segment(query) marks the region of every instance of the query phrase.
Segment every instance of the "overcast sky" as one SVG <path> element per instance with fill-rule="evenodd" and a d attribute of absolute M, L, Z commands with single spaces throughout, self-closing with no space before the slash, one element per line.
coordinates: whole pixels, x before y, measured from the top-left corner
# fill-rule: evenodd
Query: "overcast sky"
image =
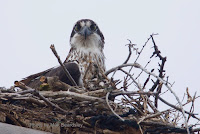
<path fill-rule="evenodd" d="M 192 96 L 196 90 L 198 95 L 200 95 L 199 91 L 200 62 L 200 47 L 199 43 L 200 21 L 200 1 L 196 0 L 169 0 L 165 1 L 157 0 L 146 1 L 126 0 L 98 0 L 72 0 L 74 1 L 61 0 L 0 0 L 0 62 L 0 87 L 4 86 L 8 87 L 12 86 L 15 80 L 20 80 L 25 77 L 52 67 L 59 64 L 49 48 L 50 44 L 55 44 L 56 49 L 63 61 L 64 61 L 70 48 L 69 39 L 74 24 L 78 19 L 88 18 L 93 20 L 97 23 L 104 35 L 105 39 L 105 47 L 104 51 L 106 58 L 106 65 L 107 69 L 121 64 L 127 58 L 128 50 L 124 45 L 128 43 L 127 38 L 136 44 L 139 49 L 143 46 L 150 34 L 157 33 L 160 35 L 155 36 L 155 40 L 163 56 L 167 56 L 166 69 L 171 82 L 175 82 L 173 89 L 179 96 L 183 94 L 188 86 Z M 148 55 L 146 58 L 140 59 L 140 62 L 143 66 L 149 59 Z M 144 49 L 148 51 L 151 50 L 152 44 Z"/>

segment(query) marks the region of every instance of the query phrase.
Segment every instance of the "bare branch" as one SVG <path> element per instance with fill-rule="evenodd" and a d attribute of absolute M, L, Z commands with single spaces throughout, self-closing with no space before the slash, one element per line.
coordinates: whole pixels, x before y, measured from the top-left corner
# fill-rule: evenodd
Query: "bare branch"
<path fill-rule="evenodd" d="M 138 64 L 136 63 L 130 63 L 128 64 L 123 64 L 116 67 L 110 69 L 105 72 L 105 74 L 106 76 L 111 73 L 117 69 L 118 70 L 121 68 L 131 66 L 137 67 Z"/>
<path fill-rule="evenodd" d="M 187 129 L 188 134 L 190 133 L 189 130 L 186 117 L 185 114 L 185 110 L 184 110 L 182 105 L 178 97 L 175 93 L 171 88 L 171 87 L 168 86 L 168 83 L 158 76 L 157 76 L 153 73 L 148 71 L 142 67 L 143 66 L 138 65 L 138 68 L 142 69 L 142 70 L 148 74 L 149 74 L 155 77 L 165 85 L 175 97 L 178 102 L 181 109 L 181 111 L 183 115 L 185 121 L 185 125 Z"/>
<path fill-rule="evenodd" d="M 129 76 L 136 85 L 138 89 L 139 88 L 141 91 L 142 89 L 142 88 L 135 80 L 130 73 L 129 73 L 122 69 L 120 69 L 120 70 Z"/>
<path fill-rule="evenodd" d="M 110 94 L 113 96 L 124 95 L 155 95 L 158 93 L 152 92 L 148 91 L 150 92 L 138 91 L 114 91 Z"/>
<path fill-rule="evenodd" d="M 118 117 L 121 121 L 126 121 L 121 117 L 114 111 L 110 105 L 108 99 L 108 97 L 110 93 L 109 91 L 106 95 L 106 102 L 108 106 L 114 115 Z"/>
<path fill-rule="evenodd" d="M 99 101 L 98 102 L 102 103 L 104 102 L 105 104 L 105 100 L 102 99 L 98 97 L 95 97 L 82 94 L 72 92 L 68 91 L 59 91 L 55 92 L 49 91 L 40 91 L 40 94 L 46 97 L 57 97 L 55 98 L 64 97 L 71 97 L 78 100 L 82 101 L 86 101 L 86 100 L 88 101 L 95 102 Z"/>
<path fill-rule="evenodd" d="M 147 44 L 150 39 L 155 35 L 159 35 L 157 34 L 152 34 L 147 40 L 140 51 L 139 53 L 138 51 L 139 54 L 134 62 L 135 63 L 136 63 L 140 56 L 143 50 Z"/>
<path fill-rule="evenodd" d="M 58 109 L 67 114 L 69 113 L 65 110 L 61 108 L 57 105 L 51 102 L 42 95 L 35 89 L 33 89 L 27 86 L 20 82 L 18 83 L 20 86 L 21 87 L 22 87 L 27 90 L 31 90 L 30 91 L 32 90 L 32 93 L 37 96 L 45 102 L 50 106 Z M 19 85 L 15 85 L 17 86 Z"/>
<path fill-rule="evenodd" d="M 172 104 L 171 104 L 159 96 L 158 95 L 158 99 L 162 101 L 162 102 L 175 109 L 181 112 L 182 110 L 182 109 Z M 200 119 L 195 116 L 196 114 L 197 116 L 197 114 L 186 111 L 183 111 L 186 113 L 199 120 L 200 120 Z"/>
<path fill-rule="evenodd" d="M 127 44 L 129 49 L 129 54 L 127 58 L 123 64 L 127 64 L 127 63 L 129 60 L 132 54 L 131 48 L 136 44 L 132 44 L 132 43 L 129 39 L 129 42 L 131 43 Z"/>
<path fill-rule="evenodd" d="M 60 58 L 57 53 L 53 44 L 50 46 L 50 47 L 52 51 L 58 60 L 58 61 L 62 67 L 66 75 L 72 84 L 73 86 L 77 86 L 76 82 L 74 80 L 67 69 L 66 69 L 64 65 L 61 61 Z"/>

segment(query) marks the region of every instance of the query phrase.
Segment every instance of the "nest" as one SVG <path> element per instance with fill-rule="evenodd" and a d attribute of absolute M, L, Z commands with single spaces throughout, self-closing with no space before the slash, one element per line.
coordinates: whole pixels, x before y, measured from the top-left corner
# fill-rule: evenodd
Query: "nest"
<path fill-rule="evenodd" d="M 193 111 L 187 111 L 183 109 L 183 105 L 178 98 L 176 98 L 179 106 L 174 105 L 168 102 L 161 97 L 161 90 L 164 86 L 176 97 L 167 78 L 165 78 L 164 67 L 167 58 L 162 56 L 156 45 L 152 34 L 143 47 L 140 52 L 137 52 L 138 56 L 134 63 L 128 63 L 132 53 L 132 49 L 134 45 L 130 42 L 128 45 L 129 51 L 128 57 L 123 64 L 113 68 L 101 75 L 101 78 L 95 78 L 87 81 L 84 87 L 71 86 L 62 82 L 56 77 L 40 77 L 41 86 L 37 89 L 31 88 L 19 81 L 15 81 L 15 86 L 9 89 L 0 88 L 0 121 L 6 123 L 49 132 L 57 134 L 67 133 L 86 134 L 100 133 L 109 134 L 138 134 L 169 133 L 191 133 L 199 131 L 199 128 L 194 129 L 187 124 L 186 117 L 189 121 L 191 117 L 197 120 L 200 120 Z M 153 70 L 149 71 L 136 62 L 150 38 L 152 39 L 154 51 L 151 57 L 155 56 L 160 59 L 159 69 L 158 74 L 154 74 Z M 171 108 L 163 111 L 158 110 L 158 100 L 159 100 Z M 147 76 L 143 84 L 135 81 L 142 73 L 145 73 Z M 123 80 L 117 79 L 113 76 L 118 71 L 119 71 L 126 75 Z M 185 121 L 181 126 L 178 125 L 177 116 L 170 116 L 178 113 L 182 114 L 181 119 Z M 138 77 L 134 77 L 131 73 L 132 67 L 141 70 Z M 147 92 L 145 89 L 152 77 L 156 78 L 155 79 Z M 188 94 L 188 99 L 187 103 L 193 103 L 196 98 L 192 97 Z M 113 72 L 113 75 L 111 78 L 106 77 Z M 124 70 L 126 67 L 130 67 L 129 71 Z M 138 50 L 134 48 L 133 50 Z"/>

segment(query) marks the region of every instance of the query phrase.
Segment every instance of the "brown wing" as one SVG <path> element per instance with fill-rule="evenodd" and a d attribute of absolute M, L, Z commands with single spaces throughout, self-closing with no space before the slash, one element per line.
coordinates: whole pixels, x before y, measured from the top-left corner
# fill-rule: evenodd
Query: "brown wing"
<path fill-rule="evenodd" d="M 21 81 L 22 82 L 28 86 L 33 88 L 37 89 L 39 88 L 41 84 L 40 79 L 41 76 L 50 77 L 54 76 L 58 76 L 60 81 L 67 83 L 67 84 L 72 85 L 72 84 L 68 78 L 65 74 L 62 67 L 60 66 L 56 68 L 51 68 L 42 72 L 28 76 L 28 77 Z M 64 63 L 65 68 L 68 70 L 72 77 L 79 86 L 79 84 L 80 73 L 78 65 L 75 63 Z"/>
<path fill-rule="evenodd" d="M 32 88 L 39 87 L 39 84 L 41 84 L 39 80 L 41 76 L 44 76 L 54 68 L 50 68 L 50 69 L 44 71 L 31 75 L 27 77 L 20 81 L 22 82 L 26 85 L 32 87 Z"/>

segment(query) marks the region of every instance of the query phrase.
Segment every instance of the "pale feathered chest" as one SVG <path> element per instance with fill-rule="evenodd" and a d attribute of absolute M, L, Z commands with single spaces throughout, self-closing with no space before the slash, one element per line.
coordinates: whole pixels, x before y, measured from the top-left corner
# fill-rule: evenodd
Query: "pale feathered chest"
<path fill-rule="evenodd" d="M 97 73 L 106 71 L 105 70 L 105 58 L 103 52 L 102 52 L 99 50 L 95 50 L 95 48 L 92 52 L 92 50 L 82 49 L 71 48 L 71 49 L 65 61 L 66 62 L 74 62 L 78 64 L 80 72 L 81 72 L 81 79 L 83 82 L 83 78 L 85 80 L 91 79 L 95 77 L 96 77 Z"/>

